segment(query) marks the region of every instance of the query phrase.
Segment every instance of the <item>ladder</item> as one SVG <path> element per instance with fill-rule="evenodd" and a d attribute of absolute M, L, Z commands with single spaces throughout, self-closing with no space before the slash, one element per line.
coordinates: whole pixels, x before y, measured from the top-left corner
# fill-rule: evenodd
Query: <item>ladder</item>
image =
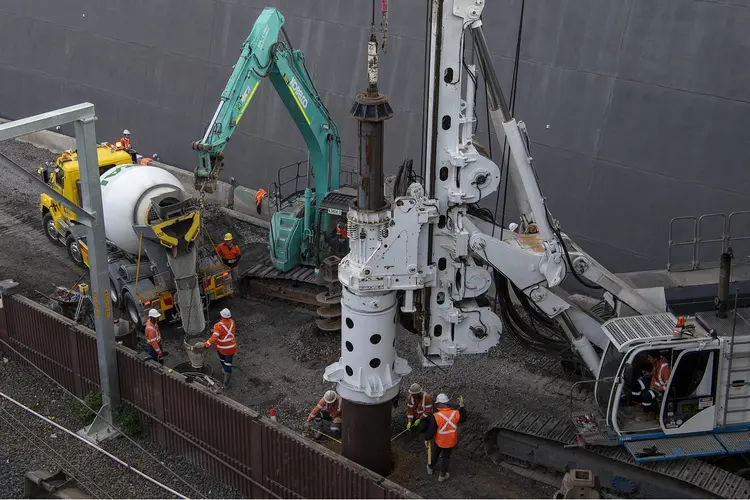
<path fill-rule="evenodd" d="M 735 359 L 750 359 L 750 352 L 747 351 L 735 353 L 735 347 L 737 346 L 750 344 L 750 337 L 744 336 L 737 338 L 738 307 L 738 302 L 739 294 L 735 291 L 732 333 L 730 346 L 728 355 L 728 365 L 727 369 L 728 379 L 725 388 L 722 423 L 724 427 L 728 427 L 727 416 L 732 413 L 750 412 L 750 391 L 744 391 L 744 394 L 730 396 L 730 389 L 750 386 L 750 363 L 742 363 L 743 366 L 735 366 Z M 740 321 L 746 323 L 746 319 L 739 317 Z"/>

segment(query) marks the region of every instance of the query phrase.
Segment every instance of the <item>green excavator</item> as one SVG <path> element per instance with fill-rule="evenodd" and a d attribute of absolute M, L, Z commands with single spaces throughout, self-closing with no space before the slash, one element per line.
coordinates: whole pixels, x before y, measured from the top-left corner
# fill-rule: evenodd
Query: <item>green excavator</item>
<path fill-rule="evenodd" d="M 257 19 L 250 34 L 243 44 L 241 54 L 222 94 L 220 103 L 202 139 L 191 144 L 198 153 L 198 165 L 195 172 L 195 188 L 202 192 L 212 193 L 224 164 L 224 150 L 262 80 L 268 77 L 303 137 L 308 150 L 308 160 L 282 168 L 292 176 L 283 181 L 281 171 L 278 180 L 269 186 L 269 198 L 273 213 L 270 225 L 270 257 L 253 264 L 243 277 L 251 290 L 261 293 L 321 306 L 319 326 L 327 330 L 337 330 L 341 326 L 333 291 L 321 292 L 322 279 L 317 271 L 329 256 L 342 257 L 348 252 L 348 241 L 346 237 L 346 215 L 349 204 L 356 194 L 353 189 L 340 187 L 341 167 L 340 138 L 338 128 L 321 99 L 307 70 L 303 52 L 292 48 L 283 26 L 284 18 L 276 8 L 266 7 Z M 292 187 L 292 193 L 281 193 L 283 187 Z"/>

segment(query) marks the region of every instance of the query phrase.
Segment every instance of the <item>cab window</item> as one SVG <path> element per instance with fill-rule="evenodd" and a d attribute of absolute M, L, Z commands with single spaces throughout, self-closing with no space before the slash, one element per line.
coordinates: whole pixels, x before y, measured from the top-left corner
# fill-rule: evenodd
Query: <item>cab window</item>
<path fill-rule="evenodd" d="M 64 181 L 65 175 L 64 170 L 61 168 L 56 168 L 55 171 L 55 182 L 60 189 L 63 189 L 64 185 Z"/>
<path fill-rule="evenodd" d="M 118 166 L 117 165 L 113 163 L 111 164 L 100 166 L 100 170 L 99 174 L 100 176 L 116 166 Z"/>
<path fill-rule="evenodd" d="M 703 409 L 714 405 L 716 394 L 716 382 L 718 370 L 717 350 L 701 350 L 703 351 L 688 352 L 681 358 L 671 376 L 671 385 L 663 403 L 665 407 L 664 422 L 667 428 L 679 427 L 689 420 Z M 673 358 L 677 357 L 675 352 Z"/>

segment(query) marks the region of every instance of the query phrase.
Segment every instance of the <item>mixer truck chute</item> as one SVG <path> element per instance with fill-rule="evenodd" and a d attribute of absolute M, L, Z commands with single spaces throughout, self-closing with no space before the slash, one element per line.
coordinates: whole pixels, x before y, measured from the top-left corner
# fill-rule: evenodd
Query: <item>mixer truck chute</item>
<path fill-rule="evenodd" d="M 128 153 L 99 146 L 103 211 L 107 240 L 111 299 L 116 308 L 124 308 L 130 320 L 142 327 L 148 309 L 156 307 L 165 316 L 181 322 L 186 333 L 201 332 L 205 325 L 203 308 L 207 301 L 216 300 L 232 294 L 234 290 L 229 269 L 221 263 L 212 248 L 200 244 L 201 218 L 197 201 L 185 192 L 179 180 L 169 172 L 157 167 L 133 165 Z M 41 207 L 47 236 L 56 236 L 55 241 L 66 241 L 72 260 L 84 266 L 88 266 L 88 254 L 82 229 L 68 213 L 46 195 L 41 195 Z M 69 152 L 57 159 L 53 172 L 40 171 L 43 178 L 70 199 L 80 205 L 80 198 L 74 184 L 79 177 L 76 152 Z"/>

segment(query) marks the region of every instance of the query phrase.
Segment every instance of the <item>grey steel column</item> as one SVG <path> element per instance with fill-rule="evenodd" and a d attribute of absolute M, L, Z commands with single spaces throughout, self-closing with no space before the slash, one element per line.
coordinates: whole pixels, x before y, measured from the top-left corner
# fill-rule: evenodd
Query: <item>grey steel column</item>
<path fill-rule="evenodd" d="M 94 217 L 86 229 L 86 241 L 89 252 L 88 257 L 96 334 L 102 401 L 102 406 L 111 409 L 119 405 L 120 399 L 115 340 L 111 311 L 109 279 L 105 229 L 103 217 L 103 210 L 94 122 L 97 118 L 94 116 L 74 122 L 83 200 L 83 209 Z M 106 420 L 111 421 L 111 415 L 102 415 Z"/>

